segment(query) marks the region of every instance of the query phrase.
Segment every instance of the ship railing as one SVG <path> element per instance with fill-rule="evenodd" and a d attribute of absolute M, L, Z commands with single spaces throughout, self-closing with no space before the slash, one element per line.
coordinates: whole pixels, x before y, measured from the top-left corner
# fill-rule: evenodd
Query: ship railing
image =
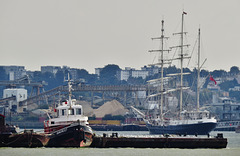
<path fill-rule="evenodd" d="M 206 135 L 182 135 L 172 134 L 156 135 L 148 135 L 150 134 L 142 135 L 136 135 L 134 134 L 130 135 L 115 133 L 109 134 L 103 133 L 104 138 L 105 137 L 112 137 L 127 138 L 167 138 L 165 137 L 170 138 L 187 138 L 185 137 L 192 138 L 205 138 L 207 136 L 209 138 L 213 137 L 209 135 L 204 136 Z M 99 134 L 95 136 L 101 137 L 102 135 Z"/>
<path fill-rule="evenodd" d="M 226 121 L 224 122 L 218 122 L 217 125 L 218 129 L 220 127 L 238 127 L 236 126 L 240 125 L 240 121 Z"/>

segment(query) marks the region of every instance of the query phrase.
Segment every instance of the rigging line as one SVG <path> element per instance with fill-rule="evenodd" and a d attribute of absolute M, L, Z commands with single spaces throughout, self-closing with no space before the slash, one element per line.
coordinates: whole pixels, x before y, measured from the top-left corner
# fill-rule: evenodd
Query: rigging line
<path fill-rule="evenodd" d="M 177 52 L 177 49 L 179 48 L 176 48 L 171 60 L 170 65 L 172 65 L 173 59 L 174 59 Z"/>
<path fill-rule="evenodd" d="M 203 37 L 200 38 L 201 46 L 201 56 L 202 58 L 206 58 L 205 49 L 204 48 L 204 44 L 202 39 Z M 202 36 L 202 35 L 201 34 L 201 36 Z"/>
<path fill-rule="evenodd" d="M 203 84 L 207 81 L 205 80 L 210 76 L 210 72 L 208 75 L 208 76 L 205 77 L 204 80 L 200 85 L 200 86 L 203 85 L 205 85 Z"/>
<path fill-rule="evenodd" d="M 197 43 L 197 39 L 196 39 L 192 52 L 190 56 L 190 58 L 188 62 L 187 66 L 189 66 L 193 53 L 195 49 L 195 47 Z"/>
<path fill-rule="evenodd" d="M 152 63 L 153 65 L 157 56 L 156 54 L 153 59 Z"/>
<path fill-rule="evenodd" d="M 190 88 L 192 89 L 196 81 L 197 77 L 194 76 L 193 82 Z M 190 95 L 191 94 L 187 94 L 187 96 L 184 102 L 185 104 L 188 99 Z"/>
<path fill-rule="evenodd" d="M 203 82 L 206 83 L 206 79 L 211 75 L 210 73 L 205 77 Z M 205 98 L 206 101 L 208 99 L 204 96 L 202 97 Z M 201 83 L 201 85 L 202 85 L 202 84 Z"/>
<path fill-rule="evenodd" d="M 204 101 L 209 101 L 210 97 L 207 96 L 204 92 L 207 92 L 204 90 L 203 94 L 204 93 L 203 95 L 202 93 L 202 97 Z"/>
<path fill-rule="evenodd" d="M 179 27 L 180 24 L 181 26 L 181 19 L 175 28 L 172 32 L 176 32 Z"/>

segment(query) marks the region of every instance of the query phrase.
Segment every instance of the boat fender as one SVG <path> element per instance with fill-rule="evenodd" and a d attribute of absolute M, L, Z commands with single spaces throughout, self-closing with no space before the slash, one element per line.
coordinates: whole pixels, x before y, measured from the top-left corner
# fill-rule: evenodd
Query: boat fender
<path fill-rule="evenodd" d="M 104 138 L 108 135 L 106 133 L 103 133 L 103 138 Z"/>
<path fill-rule="evenodd" d="M 164 137 L 167 138 L 171 135 L 168 134 L 164 134 Z"/>
<path fill-rule="evenodd" d="M 223 138 L 223 134 L 221 133 L 217 133 L 216 139 L 217 137 L 218 139 L 221 138 L 222 139 Z"/>

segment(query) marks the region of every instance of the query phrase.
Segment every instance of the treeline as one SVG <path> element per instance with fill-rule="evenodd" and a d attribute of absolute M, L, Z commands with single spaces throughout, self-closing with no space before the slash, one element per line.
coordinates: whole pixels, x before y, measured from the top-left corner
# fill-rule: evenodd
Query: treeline
<path fill-rule="evenodd" d="M 117 71 L 121 70 L 118 65 L 110 64 L 101 69 L 100 76 L 99 76 L 95 74 L 90 74 L 87 70 L 83 69 L 76 69 L 77 71 L 77 80 L 81 80 L 84 79 L 86 84 L 93 85 L 116 85 L 127 84 L 131 85 L 146 84 L 147 81 L 152 79 L 159 78 L 160 78 L 160 70 L 159 73 L 152 76 L 148 76 L 146 79 L 130 77 L 127 81 L 121 81 L 116 78 Z M 65 85 L 64 79 L 66 79 L 69 72 L 69 71 L 65 69 L 66 70 L 58 70 L 56 74 L 55 74 L 48 72 L 43 73 L 40 71 L 36 71 L 32 72 L 31 77 L 31 81 L 36 82 L 44 82 L 47 84 L 44 89 L 49 90 L 61 85 Z M 202 77 L 206 77 L 206 82 L 204 85 L 205 89 L 210 80 L 207 78 L 210 75 L 216 78 L 233 77 L 234 75 L 238 75 L 240 72 L 238 67 L 236 66 L 232 66 L 234 67 L 231 67 L 229 72 L 222 70 L 215 70 L 213 71 L 201 70 L 200 75 Z M 188 68 L 184 68 L 184 72 L 187 72 L 191 74 L 184 76 L 184 81 L 188 83 L 189 86 L 196 86 L 196 83 L 195 83 L 197 75 L 197 70 L 195 69 L 191 70 Z M 222 90 L 228 91 L 228 89 L 238 85 L 237 81 L 235 79 L 230 81 L 225 81 L 218 86 L 220 86 Z M 164 69 L 164 77 L 168 74 L 175 73 L 179 73 L 181 69 L 174 67 L 176 66 L 170 66 L 165 68 Z M 8 76 L 2 67 L 0 67 L 0 79 L 1 81 L 6 80 L 8 80 Z M 195 88 L 197 87 L 193 87 L 193 89 Z"/>

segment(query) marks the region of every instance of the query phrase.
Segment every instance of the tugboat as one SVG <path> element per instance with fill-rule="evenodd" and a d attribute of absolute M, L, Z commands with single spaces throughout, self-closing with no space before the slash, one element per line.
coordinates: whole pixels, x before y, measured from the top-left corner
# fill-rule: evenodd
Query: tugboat
<path fill-rule="evenodd" d="M 8 140 L 9 136 L 16 132 L 15 128 L 12 126 L 6 125 L 5 122 L 5 116 L 1 114 L 0 115 L 0 147 L 2 147 L 6 146 L 5 143 L 9 141 Z"/>
<path fill-rule="evenodd" d="M 68 77 L 68 83 L 69 99 L 64 101 L 56 107 L 55 112 L 57 112 L 57 117 L 44 121 L 44 133 L 49 136 L 49 141 L 46 147 L 82 147 L 91 145 L 93 134 L 91 127 L 88 124 L 88 117 L 83 115 L 83 109 L 81 105 L 76 104 L 76 100 L 71 98 L 72 92 L 72 87 L 70 79 Z"/>
<path fill-rule="evenodd" d="M 187 74 L 189 73 L 183 73 L 183 60 L 190 57 L 183 53 L 183 47 L 189 45 L 183 45 L 183 36 L 186 32 L 183 32 L 183 20 L 186 13 L 184 11 L 182 14 L 182 26 L 181 30 L 182 30 L 179 34 L 181 35 L 181 45 L 176 47 L 181 47 L 181 51 L 178 58 L 181 62 L 181 71 L 180 75 L 181 77 L 180 88 L 166 90 L 163 86 L 164 82 L 163 81 L 163 64 L 167 64 L 169 60 L 163 60 L 163 52 L 168 50 L 163 50 L 164 30 L 163 25 L 164 21 L 162 21 L 162 34 L 160 38 L 162 42 L 162 50 L 156 50 L 161 52 L 161 58 L 158 60 L 162 61 L 157 64 L 161 66 L 161 79 L 149 80 L 152 81 L 157 81 L 161 80 L 160 85 L 161 83 L 160 93 L 150 95 L 149 97 L 161 96 L 160 99 L 161 99 L 159 107 L 159 117 L 152 120 L 146 120 L 147 126 L 149 130 L 150 134 L 168 134 L 191 135 L 206 135 L 210 133 L 216 126 L 217 122 L 215 118 L 210 116 L 209 111 L 205 110 L 201 111 L 199 107 L 199 89 L 200 89 L 198 81 L 199 81 L 200 69 L 199 63 L 200 49 L 200 28 L 199 31 L 199 37 L 198 60 L 198 78 L 197 85 L 198 83 L 197 90 L 197 110 L 188 111 L 182 109 L 183 97 L 183 89 L 188 89 L 188 87 L 183 87 L 183 75 Z M 176 90 L 180 90 L 180 108 L 178 118 L 165 119 L 163 111 L 163 99 L 164 99 L 163 95 Z M 168 74 L 168 76 L 174 76 L 180 74 Z"/>

